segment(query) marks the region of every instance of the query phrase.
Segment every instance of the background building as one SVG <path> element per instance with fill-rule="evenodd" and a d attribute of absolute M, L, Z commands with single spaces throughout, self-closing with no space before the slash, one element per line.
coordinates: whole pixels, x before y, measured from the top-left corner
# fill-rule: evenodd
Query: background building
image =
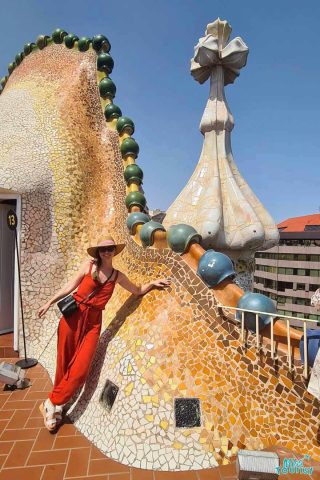
<path fill-rule="evenodd" d="M 265 251 L 256 253 L 255 259 L 256 263 L 254 281 L 254 291 L 267 295 L 275 301 L 280 314 L 290 315 L 318 320 L 320 326 L 320 315 L 310 304 L 310 299 L 313 294 L 320 286 L 320 213 L 301 217 L 289 218 L 278 225 L 280 233 L 280 240 L 279 245 Z M 316 325 L 309 323 L 309 327 Z"/>
<path fill-rule="evenodd" d="M 149 210 L 149 214 L 152 220 L 157 222 L 162 223 L 165 216 L 166 216 L 166 212 L 159 209 L 154 209 L 156 210 Z"/>

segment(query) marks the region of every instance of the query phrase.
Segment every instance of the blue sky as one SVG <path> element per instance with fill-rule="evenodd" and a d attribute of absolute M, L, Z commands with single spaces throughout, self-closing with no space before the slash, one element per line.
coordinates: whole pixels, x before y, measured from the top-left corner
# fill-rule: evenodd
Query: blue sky
<path fill-rule="evenodd" d="M 50 34 L 57 26 L 81 36 L 102 33 L 108 37 L 112 45 L 111 53 L 116 64 L 111 76 L 117 87 L 117 95 L 113 102 L 121 107 L 123 114 L 132 118 L 136 126 L 135 138 L 140 146 L 140 155 L 137 162 L 144 171 L 144 188 L 149 207 L 167 209 L 187 182 L 197 164 L 203 140 L 198 128 L 209 90 L 209 84 L 199 85 L 190 75 L 189 68 L 194 46 L 205 31 L 206 25 L 218 17 L 228 20 L 233 29 L 231 37 L 241 36 L 248 46 L 250 51 L 247 64 L 234 84 L 225 88 L 228 102 L 235 119 L 232 141 L 234 158 L 243 176 L 277 222 L 290 217 L 320 212 L 320 144 L 319 123 L 320 99 L 320 70 L 318 56 L 320 3 L 316 0 L 301 2 L 289 0 L 247 1 L 182 0 L 90 1 L 11 0 L 2 5 L 0 25 L 0 76 L 6 75 L 7 66 L 27 42 L 34 41 L 40 33 Z"/>

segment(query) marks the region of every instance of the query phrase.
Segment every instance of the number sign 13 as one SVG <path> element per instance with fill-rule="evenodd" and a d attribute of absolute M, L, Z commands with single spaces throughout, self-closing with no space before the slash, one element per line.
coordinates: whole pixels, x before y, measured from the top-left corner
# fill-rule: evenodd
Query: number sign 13
<path fill-rule="evenodd" d="M 16 214 L 13 210 L 9 210 L 7 214 L 7 224 L 10 230 L 16 230 L 17 226 L 17 218 Z"/>

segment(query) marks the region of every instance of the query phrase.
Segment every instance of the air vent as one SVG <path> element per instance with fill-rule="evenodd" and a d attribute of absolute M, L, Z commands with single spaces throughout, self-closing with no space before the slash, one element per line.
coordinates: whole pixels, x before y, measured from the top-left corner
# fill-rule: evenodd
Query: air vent
<path fill-rule="evenodd" d="M 176 428 L 185 428 L 200 427 L 201 425 L 200 400 L 196 398 L 176 398 L 174 401 L 175 418 Z"/>
<path fill-rule="evenodd" d="M 100 396 L 99 402 L 109 411 L 111 411 L 113 405 L 119 390 L 119 387 L 117 386 L 109 380 L 107 380 L 104 388 Z"/>

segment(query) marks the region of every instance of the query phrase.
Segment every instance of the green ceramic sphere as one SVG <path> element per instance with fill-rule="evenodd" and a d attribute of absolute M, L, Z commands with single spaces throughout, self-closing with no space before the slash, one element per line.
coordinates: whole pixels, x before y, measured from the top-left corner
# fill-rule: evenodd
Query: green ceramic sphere
<path fill-rule="evenodd" d="M 124 177 L 127 184 L 128 185 L 132 182 L 136 183 L 141 184 L 143 179 L 143 172 L 141 168 L 136 164 L 132 164 L 127 166 L 124 172 Z"/>
<path fill-rule="evenodd" d="M 87 37 L 81 37 L 78 41 L 78 47 L 79 51 L 83 52 L 88 50 L 90 45 L 91 40 Z"/>
<path fill-rule="evenodd" d="M 154 240 L 154 232 L 158 230 L 165 231 L 164 227 L 161 223 L 157 222 L 151 220 L 143 225 L 140 231 L 140 238 L 144 247 L 150 246 L 153 244 Z"/>
<path fill-rule="evenodd" d="M 64 37 L 64 43 L 66 47 L 70 49 L 74 47 L 75 43 L 75 42 L 79 40 L 78 36 L 77 36 L 72 33 L 70 33 Z"/>
<path fill-rule="evenodd" d="M 24 54 L 20 53 L 18 53 L 15 57 L 15 61 L 16 65 L 20 65 L 20 64 L 22 61 L 24 57 Z"/>
<path fill-rule="evenodd" d="M 167 236 L 167 240 L 170 247 L 174 252 L 182 254 L 187 250 L 191 242 L 200 243 L 202 238 L 192 226 L 185 224 L 177 224 L 179 225 L 174 225 L 169 228 Z"/>
<path fill-rule="evenodd" d="M 100 94 L 102 98 L 107 98 L 112 99 L 115 97 L 116 91 L 116 87 L 111 78 L 104 78 L 100 81 L 99 86 L 99 88 Z"/>
<path fill-rule="evenodd" d="M 0 81 L 0 84 L 2 88 L 3 89 L 8 79 L 8 76 L 4 76 L 6 77 L 2 77 Z"/>
<path fill-rule="evenodd" d="M 112 103 L 106 105 L 104 112 L 105 117 L 107 121 L 110 121 L 115 118 L 119 118 L 122 114 L 121 109 L 116 105 Z"/>
<path fill-rule="evenodd" d="M 133 134 L 135 130 L 135 126 L 133 121 L 129 118 L 125 116 L 118 118 L 118 120 L 116 126 L 118 133 L 121 134 L 125 132 L 131 135 Z"/>
<path fill-rule="evenodd" d="M 16 67 L 16 63 L 15 62 L 11 62 L 8 66 L 8 71 L 10 75 Z"/>
<path fill-rule="evenodd" d="M 54 43 L 58 44 L 62 44 L 63 42 L 64 37 L 67 35 L 67 32 L 66 32 L 62 29 L 59 28 L 55 30 L 54 31 L 52 34 L 52 39 Z"/>
<path fill-rule="evenodd" d="M 111 45 L 108 39 L 104 35 L 100 34 L 99 35 L 95 35 L 92 40 L 92 46 L 94 50 L 98 52 L 102 49 L 104 51 L 108 53 L 110 51 L 111 47 Z"/>
<path fill-rule="evenodd" d="M 24 45 L 24 54 L 27 55 L 31 53 L 35 46 L 35 44 L 33 43 L 28 43 Z"/>
<path fill-rule="evenodd" d="M 39 35 L 36 40 L 36 44 L 39 49 L 41 50 L 47 46 L 48 42 L 48 40 L 50 37 L 46 35 Z"/>
<path fill-rule="evenodd" d="M 123 159 L 124 158 L 129 155 L 133 156 L 136 159 L 139 153 L 139 146 L 136 141 L 132 138 L 125 138 L 122 142 L 120 148 Z"/>
<path fill-rule="evenodd" d="M 144 209 L 146 205 L 146 200 L 143 194 L 142 193 L 137 191 L 138 192 L 128 192 L 130 193 L 126 196 L 125 203 L 127 208 L 130 209 L 130 207 L 134 206 L 138 206 L 142 209 Z"/>
<path fill-rule="evenodd" d="M 142 225 L 150 221 L 150 217 L 146 214 L 141 212 L 133 212 L 128 215 L 127 220 L 127 226 L 131 235 L 135 235 L 137 225 Z"/>
<path fill-rule="evenodd" d="M 114 61 L 112 57 L 107 53 L 100 53 L 97 58 L 97 69 L 108 74 L 111 74 L 114 66 Z"/>

